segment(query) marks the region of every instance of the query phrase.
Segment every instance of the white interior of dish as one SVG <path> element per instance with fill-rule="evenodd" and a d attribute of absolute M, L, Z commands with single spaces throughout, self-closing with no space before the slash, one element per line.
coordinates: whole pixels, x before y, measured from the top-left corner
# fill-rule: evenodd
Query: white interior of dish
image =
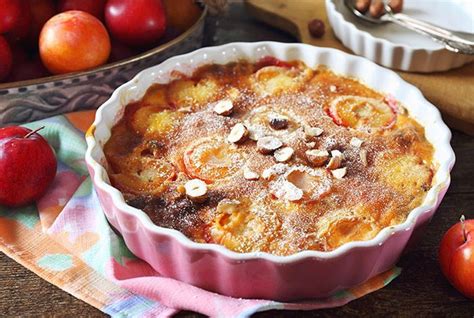
<path fill-rule="evenodd" d="M 232 43 L 221 46 L 201 49 L 188 54 L 174 57 L 156 66 L 143 71 L 115 91 L 109 100 L 102 105 L 97 112 L 94 124 L 96 128 L 94 135 L 87 137 L 88 149 L 86 155 L 86 160 L 96 173 L 94 184 L 112 194 L 114 203 L 126 212 L 137 217 L 149 230 L 172 236 L 186 246 L 197 249 L 213 249 L 234 259 L 264 258 L 278 262 L 292 262 L 308 256 L 323 258 L 333 258 L 355 247 L 372 246 L 383 243 L 387 237 L 397 231 L 409 230 L 415 223 L 419 215 L 433 209 L 438 203 L 440 193 L 449 186 L 451 169 L 455 159 L 450 143 L 451 133 L 442 120 L 439 111 L 425 99 L 417 88 L 403 81 L 397 74 L 363 58 L 347 54 L 336 49 L 321 48 L 303 44 L 286 44 L 274 42 L 259 42 L 255 43 Z M 172 77 L 172 71 L 176 70 L 189 75 L 199 66 L 211 63 L 223 64 L 241 59 L 254 61 L 269 55 L 284 60 L 301 60 L 310 67 L 325 65 L 337 73 L 358 78 L 364 83 L 380 92 L 389 93 L 404 104 L 414 118 L 425 127 L 426 138 L 435 146 L 434 160 L 439 166 L 433 180 L 433 186 L 429 191 L 422 205 L 411 212 L 405 222 L 396 226 L 384 229 L 373 239 L 366 241 L 352 241 L 330 252 L 305 251 L 289 256 L 277 256 L 262 252 L 246 253 L 238 253 L 231 251 L 220 245 L 195 243 L 178 231 L 156 226 L 144 212 L 126 204 L 121 193 L 110 185 L 104 166 L 100 164 L 106 161 L 101 147 L 110 138 L 110 130 L 121 117 L 125 106 L 130 102 L 139 100 L 153 83 L 168 83 Z"/>
<path fill-rule="evenodd" d="M 451 30 L 472 33 L 474 38 L 474 2 L 470 0 L 404 0 L 404 6 L 403 13 L 415 18 L 432 23 Z M 438 50 L 444 47 L 440 44 L 435 42 L 428 37 L 402 27 L 392 23 L 388 23 L 381 25 L 374 25 L 363 22 L 352 14 L 344 5 L 344 0 L 332 0 L 337 11 L 341 13 L 345 20 L 353 24 L 360 30 L 369 33 L 377 38 L 385 39 L 393 43 L 405 45 L 418 49 Z"/>

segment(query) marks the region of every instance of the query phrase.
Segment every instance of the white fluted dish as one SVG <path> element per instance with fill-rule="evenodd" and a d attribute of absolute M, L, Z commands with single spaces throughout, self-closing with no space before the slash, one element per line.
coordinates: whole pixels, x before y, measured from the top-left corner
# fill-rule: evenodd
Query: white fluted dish
<path fill-rule="evenodd" d="M 447 50 L 440 44 L 427 37 L 392 23 L 381 25 L 369 24 L 355 17 L 344 5 L 344 0 L 326 0 L 326 8 L 328 19 L 335 34 L 345 46 L 358 55 L 363 56 L 381 65 L 394 69 L 413 72 L 429 72 L 444 71 L 459 67 L 474 60 L 474 56 L 455 53 Z M 441 26 L 459 31 L 473 33 L 469 39 L 474 40 L 474 3 L 469 0 L 452 0 L 438 1 L 434 0 L 428 4 L 426 1 L 412 0 L 405 0 L 404 5 L 404 13 Z"/>
<path fill-rule="evenodd" d="M 134 254 L 146 261 L 159 273 L 199 287 L 235 297 L 289 300 L 328 296 L 339 290 L 355 286 L 393 267 L 411 240 L 418 235 L 434 214 L 450 184 L 450 172 L 455 159 L 450 143 L 451 133 L 442 120 L 439 111 L 425 99 L 418 89 L 402 80 L 397 74 L 368 60 L 333 49 L 301 44 L 286 44 L 274 42 L 257 42 L 253 43 L 232 43 L 221 46 L 204 48 L 185 55 L 176 56 L 158 65 L 142 71 L 130 81 L 116 89 L 112 96 L 98 110 L 93 125 L 86 135 L 87 143 L 86 161 L 103 210 L 110 223 L 122 234 L 127 245 Z M 434 145 L 434 160 L 437 164 L 432 186 L 422 204 L 410 212 L 405 222 L 384 229 L 371 240 L 349 242 L 329 252 L 313 251 L 304 251 L 288 256 L 277 256 L 263 252 L 239 253 L 231 251 L 220 245 L 193 242 L 178 231 L 155 225 L 145 212 L 126 204 L 122 193 L 111 185 L 106 169 L 107 163 L 103 150 L 104 145 L 110 137 L 112 127 L 122 118 L 126 105 L 142 98 L 148 88 L 155 83 L 169 83 L 175 70 L 189 75 L 202 64 L 214 63 L 223 64 L 243 59 L 254 62 L 266 56 L 273 56 L 284 61 L 301 60 L 312 68 L 324 64 L 337 73 L 358 78 L 370 87 L 387 94 L 391 94 L 405 105 L 409 112 L 425 129 L 426 138 Z"/>

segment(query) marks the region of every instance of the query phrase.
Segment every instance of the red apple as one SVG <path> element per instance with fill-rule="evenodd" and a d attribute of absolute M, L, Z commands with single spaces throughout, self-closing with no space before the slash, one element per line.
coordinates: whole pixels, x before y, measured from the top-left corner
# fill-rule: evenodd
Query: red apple
<path fill-rule="evenodd" d="M 20 3 L 20 10 L 21 14 L 20 18 L 10 31 L 4 35 L 12 42 L 24 42 L 27 38 L 30 30 L 31 22 L 31 11 L 27 1 L 21 0 Z M 0 11 L 1 13 L 1 8 Z"/>
<path fill-rule="evenodd" d="M 106 2 L 105 11 L 105 19 L 107 27 L 112 37 L 125 44 L 133 46 L 140 47 L 156 44 L 164 34 L 166 27 L 166 18 L 164 8 L 161 0 L 110 0 Z"/>
<path fill-rule="evenodd" d="M 53 150 L 45 139 L 36 132 L 40 129 L 33 131 L 23 127 L 13 126 L 0 128 L 0 204 L 12 207 L 25 205 L 33 202 L 42 197 L 53 180 L 56 173 L 57 163 Z"/>
<path fill-rule="evenodd" d="M 40 32 L 44 24 L 52 17 L 56 14 L 56 9 L 55 4 L 53 0 L 28 0 L 29 5 L 31 14 L 31 23 L 29 32 L 28 36 L 29 44 L 35 48 L 37 47 Z"/>
<path fill-rule="evenodd" d="M 22 7 L 21 0 L 0 0 L 0 33 L 4 33 L 9 32 L 18 24 L 22 17 L 22 13 L 21 11 Z"/>
<path fill-rule="evenodd" d="M 13 82 L 26 80 L 44 77 L 51 75 L 42 63 L 40 58 L 37 56 L 32 59 L 29 59 L 18 64 L 14 65 L 9 77 L 7 78 L 7 82 Z"/>
<path fill-rule="evenodd" d="M 64 12 L 74 10 L 78 10 L 86 12 L 93 15 L 98 19 L 103 20 L 104 10 L 105 5 L 107 0 L 59 0 L 58 5 L 58 12 Z"/>
<path fill-rule="evenodd" d="M 113 62 L 128 58 L 132 56 L 136 55 L 140 53 L 140 51 L 135 48 L 131 47 L 120 42 L 116 40 L 112 40 L 111 43 L 111 51 L 108 62 Z"/>
<path fill-rule="evenodd" d="M 7 78 L 10 73 L 12 68 L 13 58 L 12 52 L 10 46 L 3 36 L 1 34 L 0 36 L 0 82 Z"/>
<path fill-rule="evenodd" d="M 474 220 L 465 220 L 463 215 L 461 221 L 450 228 L 445 234 L 441 242 L 439 252 L 439 258 L 442 271 L 455 288 L 467 297 L 474 300 Z"/>

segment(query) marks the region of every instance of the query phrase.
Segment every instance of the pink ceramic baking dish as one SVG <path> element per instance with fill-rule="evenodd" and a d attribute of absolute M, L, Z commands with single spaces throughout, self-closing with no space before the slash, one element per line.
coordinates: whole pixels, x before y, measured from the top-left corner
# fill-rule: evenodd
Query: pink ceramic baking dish
<path fill-rule="evenodd" d="M 451 169 L 455 159 L 450 143 L 451 133 L 443 122 L 437 109 L 425 99 L 417 88 L 403 81 L 398 75 L 363 58 L 347 54 L 337 50 L 301 44 L 286 44 L 271 42 L 253 43 L 232 43 L 221 46 L 201 49 L 188 54 L 174 57 L 158 65 L 143 71 L 127 83 L 118 88 L 107 102 L 102 105 L 97 112 L 95 121 L 87 135 L 86 161 L 103 210 L 110 223 L 122 234 L 127 245 L 134 254 L 146 261 L 161 274 L 197 286 L 226 295 L 247 298 L 261 298 L 277 300 L 290 300 L 328 296 L 338 290 L 354 286 L 392 267 L 397 261 L 407 245 L 431 219 L 449 186 Z M 284 60 L 301 60 L 311 67 L 321 64 L 326 65 L 337 73 L 356 77 L 374 89 L 393 95 L 404 104 L 414 118 L 425 127 L 427 139 L 435 146 L 434 158 L 438 168 L 433 179 L 433 186 L 429 191 L 422 205 L 412 211 L 404 223 L 384 229 L 374 238 L 368 241 L 356 241 L 348 243 L 330 252 L 305 251 L 289 256 L 276 256 L 266 253 L 237 253 L 215 244 L 194 243 L 178 231 L 154 225 L 144 212 L 126 204 L 121 193 L 111 185 L 105 168 L 107 164 L 102 148 L 110 136 L 110 130 L 121 117 L 126 105 L 141 98 L 152 83 L 167 83 L 172 77 L 173 69 L 190 75 L 194 69 L 203 64 L 214 63 L 221 64 L 242 59 L 253 61 L 269 55 Z"/>

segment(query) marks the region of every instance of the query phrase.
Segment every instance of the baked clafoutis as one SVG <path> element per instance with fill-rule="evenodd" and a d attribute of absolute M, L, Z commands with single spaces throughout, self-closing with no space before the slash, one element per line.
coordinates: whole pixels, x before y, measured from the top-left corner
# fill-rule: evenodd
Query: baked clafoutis
<path fill-rule="evenodd" d="M 338 75 L 322 65 L 312 69 L 299 61 L 284 62 L 267 56 L 256 63 L 241 61 L 223 65 L 213 64 L 201 66 L 190 76 L 174 72 L 171 83 L 152 85 L 141 100 L 127 105 L 122 119 L 113 127 L 111 136 L 104 148 L 110 182 L 122 192 L 127 203 L 146 212 L 156 225 L 180 231 L 194 242 L 221 244 L 231 250 L 242 253 L 259 251 L 284 256 L 307 250 L 330 251 L 350 241 L 370 240 L 384 228 L 404 222 L 410 211 L 421 204 L 431 186 L 436 164 L 433 160 L 433 147 L 425 138 L 423 127 L 412 118 L 404 107 L 392 97 L 375 91 L 355 79 Z"/>

